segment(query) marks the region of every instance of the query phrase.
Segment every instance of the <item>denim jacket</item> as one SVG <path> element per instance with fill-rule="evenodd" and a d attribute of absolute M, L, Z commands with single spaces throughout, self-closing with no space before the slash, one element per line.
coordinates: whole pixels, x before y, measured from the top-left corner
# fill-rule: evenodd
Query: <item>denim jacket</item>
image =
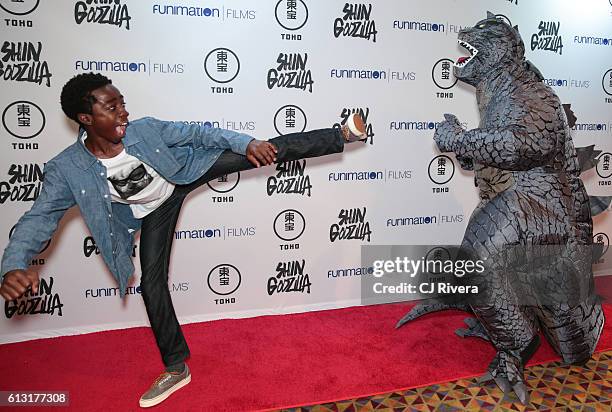
<path fill-rule="evenodd" d="M 119 284 L 120 294 L 124 295 L 128 280 L 135 270 L 131 259 L 135 233 L 140 227 L 141 220 L 134 218 L 129 205 L 112 202 L 105 168 L 100 161 L 87 150 L 81 139 L 84 130 L 80 129 L 77 141 L 45 164 L 44 179 L 40 193 L 30 210 L 23 215 L 18 222 L 3 255 L 0 274 L 17 269 L 26 269 L 34 256 L 39 253 L 45 243 L 54 233 L 62 216 L 71 207 L 77 204 L 106 264 Z M 175 184 L 188 184 L 198 179 L 209 169 L 226 148 L 236 153 L 245 154 L 248 143 L 252 140 L 251 136 L 222 129 L 162 121 L 152 118 L 143 118 L 129 123 L 123 142 L 126 152 L 151 166 L 165 179 Z"/>

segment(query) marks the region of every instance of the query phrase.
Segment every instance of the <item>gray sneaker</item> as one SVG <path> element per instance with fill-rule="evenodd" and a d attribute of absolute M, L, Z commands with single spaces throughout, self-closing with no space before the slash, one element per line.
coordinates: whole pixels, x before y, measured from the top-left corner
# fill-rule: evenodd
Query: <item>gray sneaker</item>
<path fill-rule="evenodd" d="M 182 373 L 170 372 L 164 372 L 157 378 L 148 391 L 143 394 L 139 401 L 139 405 L 144 408 L 151 407 L 160 403 L 170 396 L 174 392 L 186 385 L 191 381 L 191 375 L 188 367 L 185 363 L 185 369 Z"/>

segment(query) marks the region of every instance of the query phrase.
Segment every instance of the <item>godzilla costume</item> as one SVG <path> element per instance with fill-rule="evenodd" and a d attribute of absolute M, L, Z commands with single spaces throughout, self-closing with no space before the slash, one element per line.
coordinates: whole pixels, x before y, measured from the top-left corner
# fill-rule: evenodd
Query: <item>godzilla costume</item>
<path fill-rule="evenodd" d="M 591 156 L 598 153 L 592 147 L 576 150 L 571 139 L 568 118 L 571 111 L 562 105 L 553 91 L 542 82 L 542 75 L 524 56 L 525 48 L 518 31 L 489 12 L 488 17 L 472 27 L 460 31 L 457 42 L 471 54 L 457 61 L 454 71 L 458 79 L 475 87 L 480 117 L 480 126 L 472 130 L 463 129 L 456 117 L 447 114 L 435 133 L 434 139 L 441 152 L 454 152 L 462 168 L 474 171 L 480 200 L 468 223 L 460 251 L 463 255 L 484 261 L 486 269 L 482 274 L 463 278 L 457 281 L 478 285 L 481 291 L 477 297 L 465 299 L 459 304 L 442 301 L 424 302 L 416 306 L 398 323 L 398 327 L 426 313 L 453 307 L 471 311 L 477 317 L 466 320 L 469 328 L 456 331 L 461 336 L 476 336 L 490 341 L 498 351 L 482 381 L 493 379 L 504 392 L 514 391 L 524 404 L 529 398 L 523 375 L 524 365 L 538 347 L 540 330 L 567 364 L 583 364 L 591 357 L 603 328 L 604 318 L 600 302 L 594 291 L 592 271 L 593 249 L 591 208 L 588 196 L 579 175 Z"/>

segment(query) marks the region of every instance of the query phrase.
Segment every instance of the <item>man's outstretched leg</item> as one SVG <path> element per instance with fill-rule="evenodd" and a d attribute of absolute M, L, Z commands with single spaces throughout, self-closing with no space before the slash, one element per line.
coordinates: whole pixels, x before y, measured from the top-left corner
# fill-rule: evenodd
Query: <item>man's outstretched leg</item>
<path fill-rule="evenodd" d="M 276 158 L 276 163 L 279 163 L 308 158 L 318 157 L 344 151 L 344 144 L 359 141 L 365 141 L 366 126 L 358 114 L 353 114 L 342 128 L 328 128 L 284 135 L 273 138 L 268 141 L 277 149 Z M 186 186 L 190 191 L 212 180 L 228 174 L 251 169 L 255 167 L 251 161 L 245 156 L 226 150 L 203 176 L 196 181 Z"/>

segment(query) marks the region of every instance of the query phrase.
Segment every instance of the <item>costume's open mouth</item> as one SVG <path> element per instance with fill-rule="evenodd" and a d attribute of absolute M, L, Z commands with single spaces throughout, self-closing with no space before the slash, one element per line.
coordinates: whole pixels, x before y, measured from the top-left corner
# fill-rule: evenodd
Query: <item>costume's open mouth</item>
<path fill-rule="evenodd" d="M 467 50 L 470 54 L 469 56 L 463 56 L 459 58 L 455 64 L 456 67 L 461 68 L 465 66 L 478 54 L 478 50 L 473 46 L 469 44 L 469 43 L 462 40 L 458 40 L 459 45 Z"/>

